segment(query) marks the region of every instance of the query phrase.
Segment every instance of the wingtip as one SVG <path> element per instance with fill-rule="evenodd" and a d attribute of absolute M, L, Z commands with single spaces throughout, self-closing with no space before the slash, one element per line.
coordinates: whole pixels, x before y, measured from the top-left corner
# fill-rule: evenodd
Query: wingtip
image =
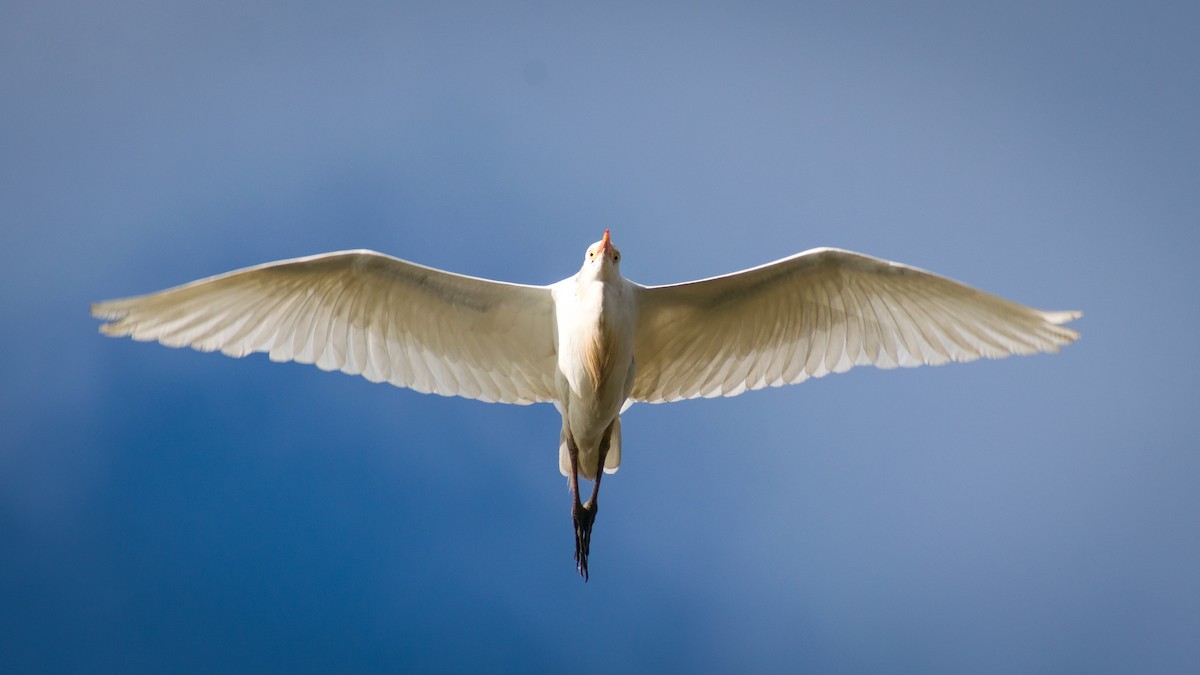
<path fill-rule="evenodd" d="M 122 318 L 123 314 L 115 305 L 119 301 L 110 300 L 91 303 L 89 306 L 90 315 L 98 319 L 103 319 L 110 320 Z"/>
<path fill-rule="evenodd" d="M 123 337 L 130 334 L 129 329 L 122 327 L 122 320 L 127 314 L 115 307 L 113 301 L 102 301 L 90 304 L 89 308 L 91 316 L 104 322 L 98 328 L 100 334 L 111 337 Z"/>
<path fill-rule="evenodd" d="M 124 328 L 119 322 L 114 321 L 101 324 L 98 329 L 100 334 L 109 337 L 127 337 L 131 332 L 128 328 Z"/>
<path fill-rule="evenodd" d="M 1084 313 L 1080 310 L 1067 310 L 1065 311 L 1051 311 L 1043 312 L 1043 315 L 1048 322 L 1057 325 L 1061 325 L 1073 321 L 1082 317 Z"/>

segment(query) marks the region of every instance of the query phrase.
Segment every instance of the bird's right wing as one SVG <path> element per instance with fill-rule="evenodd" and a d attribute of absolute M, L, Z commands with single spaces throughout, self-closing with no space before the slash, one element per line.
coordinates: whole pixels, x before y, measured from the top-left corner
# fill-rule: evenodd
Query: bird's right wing
<path fill-rule="evenodd" d="M 732 396 L 747 390 L 789 384 L 862 365 L 889 368 L 1054 351 L 1079 337 L 1076 332 L 1060 325 L 1081 315 L 1077 312 L 1046 312 L 1029 308 L 920 269 L 844 250 L 817 249 L 742 272 L 689 283 L 641 289 L 635 343 L 636 377 L 630 400 L 660 403 L 696 397 Z"/>
<path fill-rule="evenodd" d="M 370 251 L 345 251 L 265 264 L 212 277 L 148 295 L 93 304 L 92 315 L 110 321 L 100 328 L 104 334 L 222 353 L 238 358 L 252 352 L 268 352 L 271 360 L 313 363 L 323 370 L 336 370 L 424 392 L 521 405 L 555 399 L 554 307 L 549 288 L 503 283 L 445 272 Z"/>

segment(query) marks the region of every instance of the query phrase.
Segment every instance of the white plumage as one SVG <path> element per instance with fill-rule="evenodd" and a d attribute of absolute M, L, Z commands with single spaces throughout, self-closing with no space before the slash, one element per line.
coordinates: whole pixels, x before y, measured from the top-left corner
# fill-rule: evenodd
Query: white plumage
<path fill-rule="evenodd" d="M 338 252 L 265 264 L 215 276 L 149 295 L 97 303 L 92 308 L 104 334 L 241 356 L 264 351 L 275 361 L 299 361 L 429 393 L 516 404 L 553 402 L 563 415 L 559 466 L 572 483 L 577 563 L 586 580 L 589 540 L 601 475 L 620 466 L 620 412 L 632 402 L 660 403 L 698 397 L 733 396 L 748 390 L 796 383 L 863 364 L 889 368 L 1056 351 L 1079 335 L 1063 325 L 1082 313 L 1038 311 L 916 268 L 838 249 L 815 249 L 735 274 L 675 285 L 644 287 L 621 277 L 619 254 L 608 234 L 588 249 L 580 272 L 551 286 L 518 285 L 448 273 L 366 250 Z M 591 500 L 579 502 L 577 477 L 595 480 Z"/>
<path fill-rule="evenodd" d="M 94 304 L 92 314 L 111 321 L 101 327 L 103 334 L 221 353 L 236 357 L 265 351 L 273 361 L 296 361 L 430 393 L 517 404 L 551 401 L 555 399 L 554 305 L 547 289 L 478 279 L 432 269 L 370 251 L 361 250 L 332 253 L 265 264 L 211 277 L 153 294 Z"/>

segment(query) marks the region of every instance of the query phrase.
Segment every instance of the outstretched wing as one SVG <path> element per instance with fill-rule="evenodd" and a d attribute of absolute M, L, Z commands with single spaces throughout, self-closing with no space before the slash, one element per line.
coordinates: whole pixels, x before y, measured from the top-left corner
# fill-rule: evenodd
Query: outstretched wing
<path fill-rule="evenodd" d="M 555 388 L 554 308 L 549 288 L 497 282 L 439 271 L 368 250 L 331 253 L 250 267 L 143 296 L 101 302 L 92 306 L 93 316 L 108 320 L 100 332 L 177 347 L 185 346 L 240 357 L 252 352 L 267 352 L 272 360 L 312 363 L 324 370 L 336 370 L 428 393 L 520 404 L 554 400 Z"/>
<path fill-rule="evenodd" d="M 1057 350 L 1078 337 L 1077 332 L 1059 325 L 1081 316 L 1080 312 L 1046 312 L 1020 305 L 924 270 L 844 250 L 816 249 L 742 272 L 689 283 L 641 289 L 635 339 L 636 381 L 630 398 L 638 401 L 665 402 L 697 397 L 733 396 L 752 389 L 796 383 L 860 365 L 874 365 L 882 368 L 909 367 Z"/>

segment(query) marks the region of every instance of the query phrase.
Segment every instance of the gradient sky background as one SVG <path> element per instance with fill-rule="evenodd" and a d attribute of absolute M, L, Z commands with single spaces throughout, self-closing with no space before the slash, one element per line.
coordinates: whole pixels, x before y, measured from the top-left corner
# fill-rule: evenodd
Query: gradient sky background
<path fill-rule="evenodd" d="M 0 376 L 0 672 L 310 671 L 711 672 L 1200 672 L 1200 443 L 1195 346 L 1200 326 L 1195 260 L 1200 228 L 1200 11 L 1195 3 L 695 3 L 166 3 L 117 1 L 0 3 Z M 568 494 L 557 467 L 558 417 L 551 406 L 509 407 L 419 394 L 254 355 L 243 360 L 98 337 L 89 302 L 151 291 L 247 264 L 360 246 L 457 272 L 542 285 L 571 275 L 604 228 L 611 228 L 629 278 L 661 284 L 735 271 L 819 245 L 841 246 L 924 267 L 1040 308 L 1083 309 L 1082 340 L 1059 355 L 890 372 L 864 370 L 730 399 L 635 407 L 625 415 L 624 467 L 609 481 L 593 541 L 591 583 L 574 572 Z"/>

